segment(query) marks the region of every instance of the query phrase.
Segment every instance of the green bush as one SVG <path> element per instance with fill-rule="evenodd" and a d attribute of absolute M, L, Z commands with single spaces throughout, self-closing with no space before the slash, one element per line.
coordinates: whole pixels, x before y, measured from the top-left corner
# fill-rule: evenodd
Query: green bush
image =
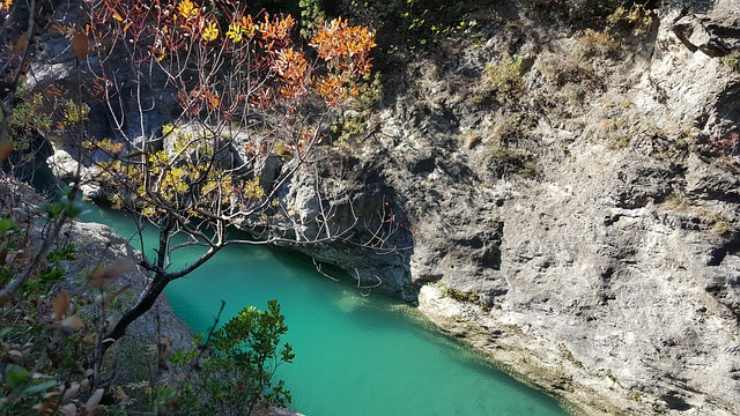
<path fill-rule="evenodd" d="M 320 0 L 299 0 L 298 4 L 300 9 L 300 17 L 301 27 L 300 32 L 303 37 L 307 39 L 310 39 L 319 27 L 323 24 L 326 19 L 326 17 Z"/>
<path fill-rule="evenodd" d="M 184 377 L 176 393 L 169 402 L 173 414 L 189 415 L 194 414 L 250 415 L 258 408 L 271 405 L 285 406 L 291 401 L 290 394 L 282 381 L 273 382 L 274 371 L 283 363 L 291 363 L 295 356 L 290 344 L 281 344 L 280 340 L 288 329 L 277 302 L 269 301 L 265 311 L 260 311 L 251 306 L 245 308 L 221 328 L 211 333 L 204 346 L 185 352 L 175 354 L 171 361 L 182 369 Z"/>
<path fill-rule="evenodd" d="M 483 82 L 485 90 L 495 93 L 498 100 L 514 99 L 520 97 L 524 90 L 524 82 L 523 78 L 524 70 L 524 63 L 522 57 L 513 57 L 507 54 L 502 57 L 499 62 L 486 65 L 484 72 Z"/>

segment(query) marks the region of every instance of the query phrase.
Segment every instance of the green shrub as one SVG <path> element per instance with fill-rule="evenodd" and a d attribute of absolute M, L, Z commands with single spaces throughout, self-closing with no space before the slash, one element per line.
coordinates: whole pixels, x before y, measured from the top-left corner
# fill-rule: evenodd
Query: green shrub
<path fill-rule="evenodd" d="M 524 71 L 524 63 L 522 57 L 513 57 L 507 54 L 496 63 L 490 63 L 485 67 L 484 72 L 483 82 L 485 90 L 495 93 L 497 98 L 501 100 L 516 98 L 520 97 L 524 90 L 524 82 L 523 77 Z"/>
<path fill-rule="evenodd" d="M 740 73 L 740 50 L 732 53 L 721 58 L 721 62 L 731 70 L 735 72 Z"/>
<path fill-rule="evenodd" d="M 616 56 L 621 47 L 620 42 L 614 38 L 611 34 L 605 31 L 600 32 L 590 29 L 586 29 L 583 33 L 577 40 L 576 55 L 581 59 L 585 59 L 597 56 L 606 57 Z"/>
<path fill-rule="evenodd" d="M 361 85 L 356 92 L 356 95 L 352 101 L 350 109 L 339 116 L 330 127 L 330 131 L 333 137 L 333 141 L 339 145 L 347 145 L 351 139 L 359 136 L 367 132 L 367 127 L 371 117 L 372 111 L 382 99 L 382 80 L 379 74 L 376 74 L 371 81 L 368 80 Z"/>
<path fill-rule="evenodd" d="M 300 33 L 303 38 L 310 39 L 317 30 L 326 20 L 326 16 L 323 10 L 322 5 L 320 0 L 299 0 L 298 4 L 300 9 L 300 18 L 301 26 Z"/>
<path fill-rule="evenodd" d="M 290 344 L 281 344 L 281 337 L 287 333 L 287 327 L 277 301 L 269 301 L 265 311 L 260 311 L 253 307 L 246 307 L 222 327 L 211 334 L 205 345 L 187 352 L 176 353 L 171 360 L 184 371 L 184 378 L 170 401 L 171 414 L 251 415 L 255 409 L 270 405 L 287 405 L 290 401 L 290 394 L 282 381 L 273 382 L 274 371 L 283 363 L 291 363 L 295 356 Z"/>
<path fill-rule="evenodd" d="M 477 293 L 471 292 L 467 292 L 459 290 L 445 286 L 441 288 L 442 292 L 442 296 L 451 298 L 459 302 L 470 303 L 479 303 L 480 297 Z"/>
<path fill-rule="evenodd" d="M 611 29 L 621 29 L 630 31 L 636 35 L 640 35 L 649 31 L 657 20 L 654 11 L 641 4 L 633 4 L 630 6 L 621 5 L 615 8 L 613 12 L 607 17 L 607 22 Z"/>

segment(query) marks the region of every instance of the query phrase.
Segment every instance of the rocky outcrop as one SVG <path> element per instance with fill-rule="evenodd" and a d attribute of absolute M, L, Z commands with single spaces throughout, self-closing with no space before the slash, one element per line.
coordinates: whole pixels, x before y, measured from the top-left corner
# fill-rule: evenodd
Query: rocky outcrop
<path fill-rule="evenodd" d="M 72 221 L 61 229 L 57 245 L 71 244 L 74 248 L 74 259 L 62 261 L 65 272 L 65 278 L 58 289 L 65 289 L 92 304 L 99 291 L 86 285 L 86 277 L 98 267 L 112 267 L 120 272 L 110 281 L 109 294 L 123 289 L 122 294 L 117 298 L 116 307 L 108 309 L 108 319 L 114 321 L 136 300 L 134 296 L 145 287 L 149 278 L 138 264 L 140 253 L 131 247 L 128 241 L 115 233 L 110 227 L 102 224 Z M 165 297 L 161 297 L 150 313 L 145 315 L 129 327 L 129 337 L 125 338 L 126 347 L 133 347 L 144 350 L 157 344 L 159 338 L 166 339 L 172 347 L 178 349 L 192 347 L 191 331 L 174 315 Z M 29 186 L 6 178 L 0 182 L 0 192 L 15 195 L 15 199 L 22 202 L 20 208 L 26 216 L 40 211 L 47 200 Z M 41 229 L 31 235 L 32 241 L 41 242 Z"/>
<path fill-rule="evenodd" d="M 316 249 L 310 253 L 349 270 L 359 266 L 368 274 L 378 274 L 389 291 L 408 295 L 443 330 L 468 342 L 506 368 L 569 402 L 576 412 L 594 415 L 731 415 L 740 413 L 740 313 L 740 153 L 729 144 L 740 127 L 740 77 L 715 57 L 735 48 L 737 21 L 724 11 L 740 10 L 737 1 L 721 1 L 695 10 L 669 6 L 656 10 L 658 23 L 646 34 L 621 33 L 620 46 L 596 45 L 581 35 L 531 16 L 517 18 L 517 25 L 489 24 L 490 39 L 477 45 L 451 44 L 437 54 L 409 66 L 388 89 L 395 91 L 374 120 L 380 132 L 356 147 L 353 155 L 399 208 L 412 243 L 390 258 L 370 257 L 342 246 Z M 524 58 L 523 94 L 513 99 L 486 91 L 484 66 L 497 65 L 507 53 Z M 687 21 L 700 26 L 706 35 L 683 30 Z M 399 273 L 383 273 L 391 265 Z"/>
<path fill-rule="evenodd" d="M 676 20 L 672 28 L 680 40 L 693 51 L 698 49 L 710 56 L 724 56 L 734 51 L 740 51 L 740 11 L 733 7 L 730 1 L 725 4 L 714 8 L 711 14 L 694 14 L 683 16 Z"/>
<path fill-rule="evenodd" d="M 79 183 L 80 190 L 85 197 L 91 199 L 95 199 L 101 196 L 101 189 L 95 180 L 99 172 L 97 168 L 93 166 L 86 166 L 82 165 L 66 151 L 62 148 L 58 148 L 47 158 L 46 163 L 50 168 L 55 177 L 66 183 L 76 180 L 79 171 L 80 185 Z"/>

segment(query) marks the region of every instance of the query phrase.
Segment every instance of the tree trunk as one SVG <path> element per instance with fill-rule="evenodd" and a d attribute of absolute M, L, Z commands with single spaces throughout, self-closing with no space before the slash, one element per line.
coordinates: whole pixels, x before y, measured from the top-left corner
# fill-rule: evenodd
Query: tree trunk
<path fill-rule="evenodd" d="M 162 274 L 157 273 L 153 279 L 146 288 L 136 304 L 124 314 L 114 327 L 105 337 L 102 343 L 102 353 L 104 354 L 108 348 L 125 335 L 128 326 L 150 310 L 171 279 Z"/>

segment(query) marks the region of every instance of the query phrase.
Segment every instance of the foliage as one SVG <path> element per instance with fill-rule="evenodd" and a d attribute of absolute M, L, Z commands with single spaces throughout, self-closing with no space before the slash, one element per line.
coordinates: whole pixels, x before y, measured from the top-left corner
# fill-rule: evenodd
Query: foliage
<path fill-rule="evenodd" d="M 330 131 L 333 136 L 333 140 L 341 146 L 348 144 L 350 139 L 360 136 L 368 131 L 368 124 L 371 117 L 372 111 L 380 101 L 382 96 L 382 82 L 379 74 L 376 74 L 372 82 L 363 86 L 351 104 L 350 110 L 346 111 L 331 124 Z"/>
<path fill-rule="evenodd" d="M 480 301 L 480 297 L 477 293 L 473 292 L 467 292 L 445 286 L 441 287 L 442 296 L 451 298 L 459 302 L 470 303 L 477 303 Z"/>
<path fill-rule="evenodd" d="M 607 17 L 607 24 L 613 29 L 622 29 L 631 31 L 634 35 L 641 35 L 649 31 L 653 26 L 657 20 L 654 11 L 639 3 L 635 3 L 629 6 L 621 5 L 615 8 L 613 12 Z"/>
<path fill-rule="evenodd" d="M 543 81 L 543 86 L 547 89 L 547 93 L 539 96 L 547 106 L 563 113 L 567 118 L 569 113 L 581 111 L 584 103 L 588 97 L 603 90 L 603 82 L 596 74 L 593 66 L 588 65 L 588 61 L 562 53 L 545 52 L 539 55 L 533 67 L 540 74 Z"/>
<path fill-rule="evenodd" d="M 302 37 L 309 39 L 318 31 L 327 19 L 322 7 L 320 0 L 299 0 L 300 15 L 301 27 L 300 33 Z"/>
<path fill-rule="evenodd" d="M 97 289 L 106 294 L 94 302 L 81 294 L 75 295 L 59 288 L 59 284 L 67 275 L 64 262 L 76 260 L 77 250 L 73 244 L 53 238 L 36 227 L 45 221 L 51 224 L 62 216 L 67 207 L 63 200 L 54 209 L 36 210 L 26 206 L 23 210 L 13 209 L 13 197 L 2 195 L 0 222 L 0 268 L 5 280 L 28 269 L 29 255 L 35 253 L 34 244 L 43 239 L 52 239 L 51 249 L 46 253 L 43 265 L 22 285 L 20 293 L 11 304 L 0 304 L 0 366 L 3 370 L 0 380 L 0 415 L 17 416 L 62 414 L 66 415 L 91 414 L 98 408 L 104 389 L 96 387 L 99 374 L 94 358 L 102 328 L 98 323 L 105 320 L 105 304 L 111 302 L 119 293 L 105 293 L 102 285 Z M 81 312 L 85 304 L 95 305 L 85 318 Z M 6 183 L 2 187 L 8 190 Z"/>
<path fill-rule="evenodd" d="M 348 230 L 326 225 L 338 211 L 338 205 L 320 203 L 322 211 L 314 220 L 316 228 L 309 228 L 311 219 L 291 218 L 297 214 L 285 208 L 277 197 L 293 173 L 317 162 L 312 152 L 327 136 L 328 124 L 361 99 L 371 85 L 375 34 L 364 26 L 354 25 L 339 17 L 316 26 L 304 46 L 296 35 L 298 22 L 290 15 L 271 14 L 263 10 L 255 14 L 240 2 L 199 2 L 192 0 L 105 0 L 87 7 L 88 21 L 84 39 L 72 38 L 78 57 L 93 69 L 95 84 L 114 124 L 117 139 L 90 138 L 82 143 L 84 157 L 98 169 L 97 184 L 107 190 L 112 205 L 133 215 L 140 233 L 145 223 L 158 229 L 160 245 L 152 257 L 142 258 L 142 265 L 152 276 L 154 282 L 141 293 L 136 304 L 126 311 L 106 336 L 105 350 L 124 336 L 127 327 L 152 307 L 167 284 L 192 272 L 229 244 L 311 244 L 347 237 Z M 133 134 L 127 126 L 149 123 L 143 104 L 134 115 L 117 112 L 126 96 L 139 103 L 151 101 L 146 91 L 167 90 L 178 100 L 173 117 L 159 129 Z M 171 267 L 172 252 L 194 246 L 203 250 L 195 260 L 179 268 Z M 317 182 L 315 198 L 324 199 L 328 188 Z M 234 225 L 249 231 L 244 238 L 228 232 Z M 122 65 L 127 69 L 126 83 L 116 76 Z M 290 156 L 287 161 L 275 155 Z"/>
<path fill-rule="evenodd" d="M 212 333 L 204 346 L 174 355 L 171 361 L 179 366 L 185 375 L 170 403 L 173 414 L 251 415 L 257 407 L 269 404 L 285 406 L 290 402 L 290 395 L 282 381 L 272 382 L 275 371 L 281 364 L 293 362 L 295 355 L 289 344 L 281 344 L 281 337 L 287 333 L 287 327 L 277 301 L 269 301 L 265 312 L 250 306 L 243 309 L 221 328 Z M 196 371 L 189 371 L 194 362 L 197 367 Z"/>
<path fill-rule="evenodd" d="M 533 178 L 537 176 L 537 168 L 532 154 L 524 150 L 502 145 L 495 144 L 488 147 L 487 152 L 487 161 L 495 177 L 507 177 L 513 175 L 519 175 L 523 177 Z"/>
<path fill-rule="evenodd" d="M 621 43 L 612 35 L 606 31 L 600 32 L 590 29 L 586 29 L 581 36 L 577 39 L 578 43 L 578 47 L 576 53 L 580 59 L 588 59 L 596 56 L 607 57 L 611 57 L 616 56 L 621 47 Z"/>
<path fill-rule="evenodd" d="M 152 220 L 158 220 L 171 209 L 199 220 L 208 218 L 216 206 L 233 213 L 246 212 L 262 206 L 270 194 L 253 190 L 254 176 L 237 174 L 228 167 L 209 162 L 227 156 L 231 149 L 225 137 L 235 124 L 250 125 L 247 120 L 255 114 L 283 114 L 271 147 L 263 142 L 260 147 L 268 151 L 278 145 L 300 158 L 305 158 L 317 138 L 318 126 L 296 125 L 302 121 L 297 111 L 315 98 L 321 98 L 325 106 L 336 107 L 361 94 L 362 88 L 358 81 L 369 74 L 372 66 L 369 54 L 374 46 L 374 35 L 365 28 L 351 25 L 340 17 L 320 26 L 310 41 L 324 66 L 311 66 L 303 51 L 296 48 L 291 34 L 296 22 L 291 16 L 270 16 L 266 13 L 256 19 L 243 10 L 202 8 L 190 0 L 180 2 L 162 1 L 153 16 L 130 7 L 125 16 L 119 0 L 107 0 L 104 7 L 91 10 L 93 37 L 102 41 L 115 37 L 126 39 L 153 39 L 140 48 L 142 56 L 132 56 L 131 61 L 150 60 L 162 68 L 171 83 L 178 86 L 177 94 L 183 113 L 177 123 L 165 125 L 162 132 L 167 137 L 174 126 L 193 122 L 204 125 L 189 138 L 175 137 L 181 143 L 175 147 L 176 152 L 142 150 L 148 153 L 143 165 L 129 155 L 138 153 L 135 145 L 129 152 L 117 147 L 114 152 L 105 140 L 87 142 L 89 151 L 104 151 L 112 160 L 99 166 L 103 169 L 102 182 L 118 192 L 111 195 Z M 265 157 L 263 151 L 247 146 L 256 158 Z M 208 53 L 209 48 L 219 48 L 223 54 Z M 170 15 L 174 15 L 175 25 L 168 24 Z M 101 79 L 107 86 L 112 84 L 110 79 Z M 182 151 L 186 147 L 195 151 Z"/>
<path fill-rule="evenodd" d="M 722 63 L 728 68 L 732 71 L 736 72 L 736 73 L 740 74 L 740 51 L 736 51 L 721 58 Z"/>
<path fill-rule="evenodd" d="M 457 35 L 473 36 L 479 23 L 469 12 L 485 5 L 494 4 L 491 0 L 472 2 L 461 1 L 457 2 L 451 2 L 443 0 L 392 0 L 388 1 L 368 0 L 344 0 L 343 7 L 353 17 L 367 25 L 375 27 L 382 38 L 383 49 L 391 52 L 400 50 L 413 52 L 432 47 L 447 38 Z"/>
<path fill-rule="evenodd" d="M 0 2 L 0 13 L 8 13 L 11 9 L 13 4 L 13 0 L 3 0 L 1 1 Z"/>
<path fill-rule="evenodd" d="M 525 70 L 523 58 L 519 57 L 514 57 L 504 54 L 498 62 L 486 64 L 483 74 L 483 82 L 485 90 L 495 93 L 496 97 L 501 101 L 518 98 L 524 91 L 524 84 L 523 75 Z"/>
<path fill-rule="evenodd" d="M 623 3 L 623 0 L 529 0 L 530 7 L 535 10 L 550 14 L 554 12 L 560 12 L 567 18 L 572 21 L 585 23 L 591 25 L 608 15 L 617 7 Z"/>

